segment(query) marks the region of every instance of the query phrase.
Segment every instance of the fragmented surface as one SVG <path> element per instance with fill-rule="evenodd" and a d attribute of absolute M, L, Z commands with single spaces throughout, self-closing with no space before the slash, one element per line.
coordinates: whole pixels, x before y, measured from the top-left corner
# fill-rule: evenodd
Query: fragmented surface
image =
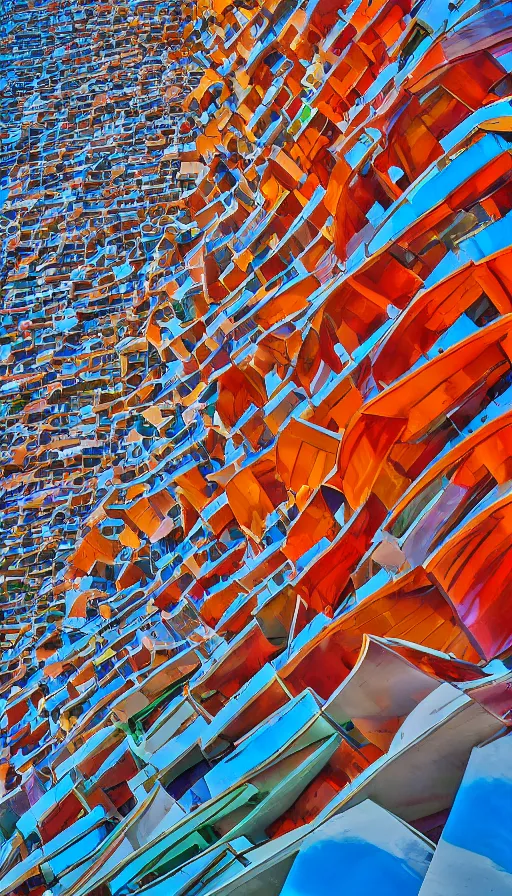
<path fill-rule="evenodd" d="M 83 0 L 6 0 L 0 35 L 1 140 L 0 501 L 1 666 L 0 671 L 0 896 L 234 896 L 317 896 L 331 887 L 427 896 L 512 894 L 507 818 L 512 635 L 512 404 L 512 6 L 506 2 L 427 0 L 233 0 L 90 2 Z"/>

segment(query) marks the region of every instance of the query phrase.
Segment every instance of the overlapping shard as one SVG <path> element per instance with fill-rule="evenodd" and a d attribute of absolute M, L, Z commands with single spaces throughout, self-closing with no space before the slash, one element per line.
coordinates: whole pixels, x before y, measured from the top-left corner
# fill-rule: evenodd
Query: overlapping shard
<path fill-rule="evenodd" d="M 510 827 L 512 718 L 512 4 L 502 0 L 139 0 L 3 0 L 0 48 L 1 132 L 0 507 L 0 896 L 319 896 L 328 892 L 415 896 L 512 895 Z"/>

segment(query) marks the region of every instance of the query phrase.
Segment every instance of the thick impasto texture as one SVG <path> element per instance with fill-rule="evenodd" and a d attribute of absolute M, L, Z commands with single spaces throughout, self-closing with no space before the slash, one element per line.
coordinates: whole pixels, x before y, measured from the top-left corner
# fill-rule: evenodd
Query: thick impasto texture
<path fill-rule="evenodd" d="M 321 896 L 328 893 L 392 896 L 504 896 L 512 894 L 511 794 L 512 712 L 512 5 L 502 0 L 161 0 L 4 0 L 0 21 L 1 251 L 0 385 L 0 896 Z"/>

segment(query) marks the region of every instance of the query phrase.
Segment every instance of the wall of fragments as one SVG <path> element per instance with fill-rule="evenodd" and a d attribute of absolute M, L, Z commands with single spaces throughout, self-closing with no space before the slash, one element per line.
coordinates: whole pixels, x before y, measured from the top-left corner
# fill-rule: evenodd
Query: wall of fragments
<path fill-rule="evenodd" d="M 473 749 L 509 724 L 512 435 L 511 113 L 512 19 L 508 3 L 305 0 L 90 3 L 9 1 L 0 50 L 2 287 L 0 332 L 1 532 L 1 705 L 0 894 L 21 894 L 236 893 L 252 881 L 255 893 L 287 893 L 285 878 L 306 837 L 342 810 L 353 813 L 362 800 L 366 828 L 385 830 L 392 812 L 426 858 L 415 892 L 438 894 L 427 870 Z M 441 845 L 430 868 L 443 880 Z"/>

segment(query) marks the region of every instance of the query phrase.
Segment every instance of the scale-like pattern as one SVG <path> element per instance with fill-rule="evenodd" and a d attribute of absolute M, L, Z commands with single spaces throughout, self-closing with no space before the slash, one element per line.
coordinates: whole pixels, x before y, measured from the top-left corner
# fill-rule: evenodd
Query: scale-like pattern
<path fill-rule="evenodd" d="M 83 0 L 5 0 L 0 35 L 1 236 L 0 403 L 0 633 L 0 896 L 249 896 L 314 896 L 335 890 L 430 896 L 505 896 L 512 891 L 512 850 L 507 847 L 511 695 L 512 469 L 512 6 L 506 2 L 427 0 L 233 0 L 90 2 Z"/>

